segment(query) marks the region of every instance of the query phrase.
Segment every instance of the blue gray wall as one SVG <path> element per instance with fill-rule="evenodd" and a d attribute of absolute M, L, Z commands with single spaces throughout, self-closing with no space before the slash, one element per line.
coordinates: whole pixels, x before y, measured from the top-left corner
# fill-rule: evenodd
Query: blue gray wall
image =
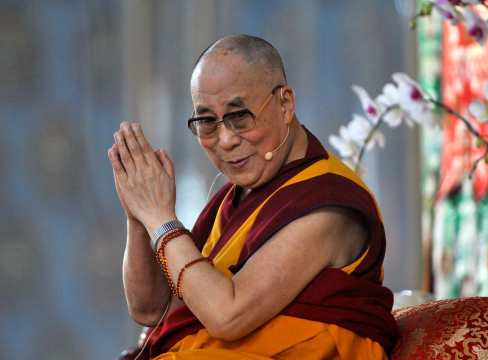
<path fill-rule="evenodd" d="M 274 44 L 283 54 L 290 83 L 296 88 L 299 119 L 325 143 L 330 133 L 349 120 L 360 105 L 349 88 L 354 82 L 377 94 L 393 71 L 412 71 L 415 57 L 405 21 L 396 10 L 403 2 L 386 0 L 230 1 L 223 0 L 163 1 L 159 0 L 45 1 L 0 0 L 0 125 L 0 311 L 0 359 L 113 359 L 121 349 L 135 342 L 138 328 L 127 316 L 121 281 L 121 263 L 124 246 L 125 224 L 114 190 L 111 170 L 105 152 L 112 142 L 112 133 L 123 119 L 141 120 L 154 144 L 168 149 L 175 161 L 178 178 L 178 214 L 189 227 L 204 204 L 208 189 L 215 173 L 186 128 L 186 119 L 191 111 L 188 85 L 191 68 L 196 57 L 210 42 L 223 35 L 242 32 L 262 36 Z M 366 161 L 366 180 L 377 195 L 384 212 L 389 242 L 385 268 L 387 285 L 396 290 L 420 287 L 420 233 L 418 229 L 418 162 L 416 134 L 407 128 L 387 132 L 387 149 L 370 154 Z"/>

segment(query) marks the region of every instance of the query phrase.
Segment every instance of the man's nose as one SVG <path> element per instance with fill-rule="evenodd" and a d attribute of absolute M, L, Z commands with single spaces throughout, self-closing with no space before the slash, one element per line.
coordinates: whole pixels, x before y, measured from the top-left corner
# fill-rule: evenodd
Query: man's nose
<path fill-rule="evenodd" d="M 229 128 L 224 124 L 222 123 L 217 130 L 218 132 L 219 146 L 225 150 L 229 150 L 240 144 L 241 140 L 239 136 L 235 134 L 233 130 Z"/>

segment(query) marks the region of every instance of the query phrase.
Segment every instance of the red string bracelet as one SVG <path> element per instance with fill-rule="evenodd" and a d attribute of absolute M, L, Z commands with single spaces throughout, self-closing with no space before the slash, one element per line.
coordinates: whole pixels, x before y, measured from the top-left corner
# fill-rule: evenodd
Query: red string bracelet
<path fill-rule="evenodd" d="M 181 301 L 182 299 L 182 281 L 184 272 L 190 267 L 200 262 L 205 261 L 209 262 L 212 266 L 214 264 L 213 263 L 211 259 L 205 257 L 201 257 L 191 261 L 185 265 L 184 266 L 180 271 L 178 276 L 177 283 L 176 292 L 177 296 Z"/>
<path fill-rule="evenodd" d="M 167 280 L 169 288 L 173 296 L 177 296 L 177 292 L 174 284 L 171 278 L 168 265 L 167 259 L 165 255 L 165 248 L 168 243 L 172 240 L 184 234 L 191 236 L 190 230 L 185 229 L 176 229 L 171 231 L 163 237 L 163 239 L 159 242 L 159 246 L 157 250 L 157 259 L 161 266 L 164 274 Z"/>

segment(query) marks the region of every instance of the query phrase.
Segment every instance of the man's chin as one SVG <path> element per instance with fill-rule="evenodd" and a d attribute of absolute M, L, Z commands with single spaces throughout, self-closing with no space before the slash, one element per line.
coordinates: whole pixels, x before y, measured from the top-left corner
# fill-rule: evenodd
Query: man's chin
<path fill-rule="evenodd" d="M 229 181 L 234 184 L 246 189 L 254 189 L 266 184 L 270 179 L 268 179 L 256 177 L 250 178 L 252 177 L 236 176 L 235 176 L 228 177 Z"/>
<path fill-rule="evenodd" d="M 241 187 L 246 188 L 253 188 L 257 186 L 258 186 L 257 181 L 257 179 L 252 178 L 247 174 L 231 174 L 227 176 L 230 182 Z"/>
<path fill-rule="evenodd" d="M 226 168 L 223 172 L 227 177 L 231 183 L 247 189 L 251 189 L 256 188 L 262 185 L 268 181 L 268 180 L 264 178 L 264 174 L 259 172 L 255 167 L 254 172 L 250 174 L 249 167 L 246 166 L 245 168 Z"/>

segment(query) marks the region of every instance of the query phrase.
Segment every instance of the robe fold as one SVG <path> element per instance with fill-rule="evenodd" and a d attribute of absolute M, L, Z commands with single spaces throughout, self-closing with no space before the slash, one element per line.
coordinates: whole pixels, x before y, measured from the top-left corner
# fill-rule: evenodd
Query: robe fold
<path fill-rule="evenodd" d="M 183 305 L 170 313 L 161 327 L 155 330 L 149 340 L 149 349 L 144 358 L 159 359 L 383 359 L 392 348 L 397 334 L 396 324 L 391 314 L 393 299 L 391 291 L 382 286 L 383 274 L 382 264 L 385 252 L 385 234 L 380 211 L 372 194 L 358 176 L 334 156 L 326 151 L 315 137 L 307 129 L 308 143 L 306 157 L 286 164 L 269 183 L 253 190 L 238 204 L 241 188 L 230 183 L 223 186 L 213 197 L 199 216 L 192 231 L 195 243 L 204 255 L 212 259 L 216 268 L 228 277 L 232 277 L 261 246 L 279 230 L 296 219 L 320 208 L 331 206 L 345 207 L 354 210 L 362 220 L 368 231 L 367 247 L 358 259 L 342 269 L 324 268 L 281 313 L 247 336 L 236 341 L 228 342 L 213 339 L 187 306 Z"/>

